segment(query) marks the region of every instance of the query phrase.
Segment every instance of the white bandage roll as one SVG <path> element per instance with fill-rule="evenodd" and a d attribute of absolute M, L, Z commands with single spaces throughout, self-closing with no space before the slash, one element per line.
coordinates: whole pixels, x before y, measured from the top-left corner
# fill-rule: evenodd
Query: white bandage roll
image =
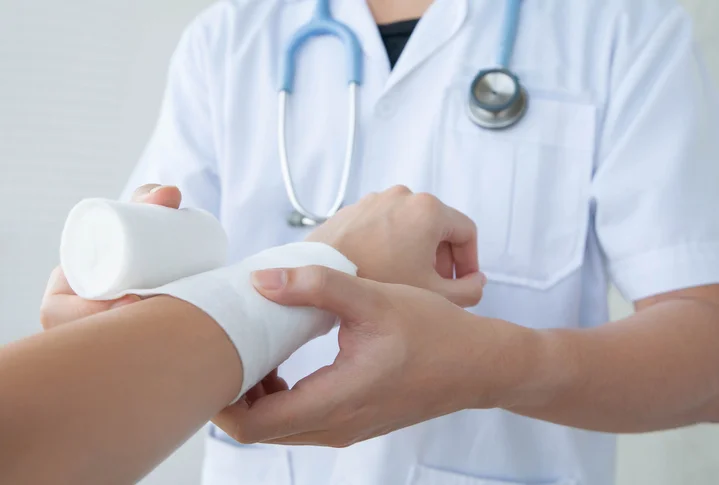
<path fill-rule="evenodd" d="M 187 276 L 215 269 L 225 264 L 227 255 L 227 237 L 220 223 L 208 212 L 197 209 L 172 209 L 155 205 L 99 199 L 87 199 L 76 205 L 69 214 L 62 234 L 60 254 L 62 268 L 72 289 L 81 297 L 94 300 L 110 300 L 132 293 L 140 293 Z"/>
<path fill-rule="evenodd" d="M 245 260 L 239 264 L 186 278 L 157 289 L 151 294 L 167 294 L 191 303 L 201 309 L 215 320 L 225 331 L 236 348 L 242 362 L 244 371 L 242 388 L 238 398 L 286 360 L 294 352 L 307 342 L 330 331 L 336 322 L 336 318 L 328 313 L 311 307 L 286 307 L 267 300 L 257 292 L 251 283 L 251 273 L 256 270 L 274 268 L 290 268 L 312 265 L 321 265 L 352 275 L 357 273 L 357 267 L 337 250 L 325 244 L 302 242 L 268 249 Z"/>

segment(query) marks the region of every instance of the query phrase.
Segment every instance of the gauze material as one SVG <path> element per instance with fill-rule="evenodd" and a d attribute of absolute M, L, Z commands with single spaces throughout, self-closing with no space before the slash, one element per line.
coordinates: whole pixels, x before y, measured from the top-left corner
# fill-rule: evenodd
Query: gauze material
<path fill-rule="evenodd" d="M 345 256 L 330 246 L 320 243 L 300 242 L 269 249 L 252 256 L 238 264 L 185 278 L 144 294 L 149 295 L 166 294 L 185 301 L 201 309 L 216 321 L 225 331 L 236 348 L 244 368 L 243 383 L 240 393 L 235 401 L 282 363 L 294 352 L 307 342 L 330 331 L 336 322 L 336 317 L 329 313 L 310 307 L 286 307 L 267 300 L 255 290 L 251 282 L 251 273 L 256 270 L 275 268 L 291 268 L 313 265 L 325 266 L 355 276 L 358 269 Z"/>
<path fill-rule="evenodd" d="M 86 199 L 77 204 L 68 215 L 62 235 L 60 253 L 61 265 L 70 286 L 82 298 L 94 300 L 108 300 L 158 287 L 184 277 L 218 268 L 226 264 L 227 237 L 219 221 L 208 212 L 197 209 L 173 209 L 155 205 L 99 199 Z"/>

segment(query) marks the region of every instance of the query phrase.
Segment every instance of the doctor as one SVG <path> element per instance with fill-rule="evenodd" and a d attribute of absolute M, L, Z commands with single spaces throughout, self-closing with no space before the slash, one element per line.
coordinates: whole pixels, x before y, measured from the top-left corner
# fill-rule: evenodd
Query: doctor
<path fill-rule="evenodd" d="M 327 12 L 313 0 L 235 0 L 216 3 L 188 27 L 171 62 L 167 90 L 157 129 L 128 187 L 154 182 L 180 186 L 187 204 L 215 212 L 229 233 L 233 261 L 275 244 L 303 239 L 309 230 L 287 224 L 309 224 L 333 211 L 346 178 L 345 203 L 400 183 L 417 192 L 428 191 L 471 217 L 477 225 L 480 262 L 489 280 L 482 303 L 472 310 L 477 316 L 511 322 L 535 330 L 554 328 L 583 336 L 608 320 L 607 288 L 613 282 L 639 311 L 635 319 L 606 327 L 611 352 L 594 352 L 583 381 L 591 393 L 553 409 L 553 414 L 529 413 L 531 418 L 501 410 L 465 410 L 343 449 L 240 445 L 214 427 L 208 437 L 204 484 L 341 485 L 468 485 L 523 484 L 606 485 L 613 483 L 615 438 L 609 434 L 579 430 L 584 415 L 597 416 L 632 390 L 634 415 L 671 401 L 702 403 L 713 361 L 695 357 L 707 351 L 696 342 L 716 342 L 716 325 L 695 313 L 715 308 L 719 278 L 719 220 L 716 216 L 719 142 L 719 101 L 694 44 L 690 18 L 673 0 L 526 0 L 519 2 L 480 0 L 333 0 Z M 333 361 L 338 351 L 336 334 L 303 347 L 279 371 L 290 385 Z M 318 12 L 343 22 L 355 34 L 311 39 L 287 60 L 287 45 Z M 592 429 L 607 431 L 620 428 L 611 419 Z M 639 388 L 648 377 L 662 385 Z M 480 71 L 497 67 L 503 70 L 479 76 Z M 672 426 L 678 423 L 665 420 L 651 425 Z M 510 362 L 523 356 L 505 353 Z"/>

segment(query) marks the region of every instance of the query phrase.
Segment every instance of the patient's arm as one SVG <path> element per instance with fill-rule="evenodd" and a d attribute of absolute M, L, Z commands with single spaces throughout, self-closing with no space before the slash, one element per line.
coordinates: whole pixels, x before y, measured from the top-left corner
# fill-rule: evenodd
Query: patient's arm
<path fill-rule="evenodd" d="M 334 248 L 322 243 L 298 243 L 265 250 L 236 264 L 184 278 L 151 291 L 158 296 L 70 323 L 0 350 L 0 483 L 132 484 L 148 472 L 219 411 L 262 380 L 304 343 L 332 328 L 336 318 L 318 309 L 283 307 L 264 298 L 252 287 L 252 271 L 269 267 L 320 264 L 355 275 L 355 266 Z M 247 400 L 236 405 L 248 407 Z"/>
<path fill-rule="evenodd" d="M 192 305 L 170 297 L 162 296 L 107 312 L 101 313 L 10 345 L 0 349 L 0 484 L 133 484 L 156 466 L 237 395 L 242 383 L 242 367 L 237 352 L 223 330 L 207 315 Z"/>

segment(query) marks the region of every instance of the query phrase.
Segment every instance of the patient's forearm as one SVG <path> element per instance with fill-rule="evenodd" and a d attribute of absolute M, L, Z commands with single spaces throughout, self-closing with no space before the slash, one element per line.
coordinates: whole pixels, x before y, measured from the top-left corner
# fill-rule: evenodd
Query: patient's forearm
<path fill-rule="evenodd" d="M 356 275 L 356 267 L 336 249 L 322 243 L 297 243 L 266 250 L 236 264 L 188 277 L 152 290 L 148 294 L 163 295 L 75 322 L 0 350 L 0 483 L 128 484 L 142 477 L 201 426 L 234 399 L 260 381 L 310 339 L 329 331 L 335 322 L 334 316 L 316 309 L 284 307 L 263 298 L 251 284 L 251 271 L 264 268 L 320 264 Z"/>
<path fill-rule="evenodd" d="M 25 484 L 123 484 L 134 483 L 165 458 L 235 397 L 242 384 L 242 367 L 235 348 L 220 327 L 202 311 L 183 301 L 162 296 L 91 317 L 5 347 L 0 352 L 0 483 Z"/>

